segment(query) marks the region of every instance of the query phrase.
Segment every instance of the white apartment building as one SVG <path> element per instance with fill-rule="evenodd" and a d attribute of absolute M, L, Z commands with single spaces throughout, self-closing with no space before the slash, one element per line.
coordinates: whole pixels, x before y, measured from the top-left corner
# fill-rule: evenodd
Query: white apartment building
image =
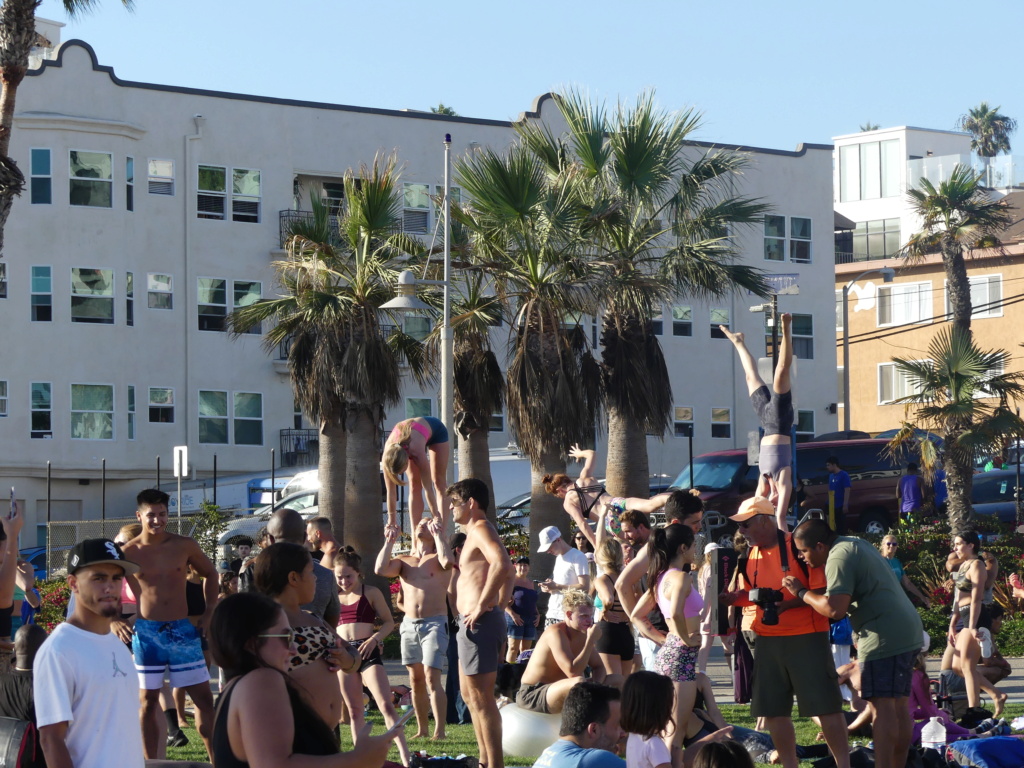
<path fill-rule="evenodd" d="M 224 330 L 224 318 L 236 307 L 276 293 L 271 262 L 281 257 L 281 233 L 286 220 L 309 208 L 309 194 L 338 197 L 344 171 L 394 151 L 402 171 L 405 229 L 429 238 L 437 219 L 429 196 L 443 184 L 442 140 L 450 132 L 455 155 L 479 145 L 502 149 L 515 139 L 511 122 L 268 98 L 120 80 L 82 40 L 59 44 L 60 24 L 44 27 L 49 43 L 19 91 L 12 152 L 26 176 L 27 188 L 12 210 L 0 274 L 0 318 L 6 330 L 0 366 L 0 479 L 14 488 L 28 515 L 24 546 L 45 528 L 47 461 L 52 471 L 52 520 L 97 519 L 101 514 L 100 462 L 106 461 L 105 515 L 130 515 L 137 491 L 154 483 L 158 455 L 168 483 L 173 445 L 187 445 L 194 473 L 209 476 L 216 455 L 219 474 L 269 471 L 273 447 L 278 467 L 316 461 L 309 427 L 293 407 L 286 362 L 263 350 L 259 334 L 232 340 Z M 830 202 L 832 147 L 806 144 L 794 151 L 741 148 L 752 161 L 736 192 L 766 199 L 775 209 L 763 227 L 738 232 L 745 260 L 799 285 L 799 295 L 780 296 L 781 309 L 795 313 L 800 360 L 797 402 L 803 432 L 824 432 L 835 428 L 833 273 L 833 211 Z M 733 349 L 716 335 L 719 322 L 746 332 L 755 354 L 763 354 L 764 315 L 748 311 L 759 298 L 737 294 L 715 302 L 681 301 L 664 309 L 660 325 L 677 404 L 673 432 L 649 443 L 651 471 L 675 475 L 689 457 L 686 436 L 692 430 L 695 453 L 747 445 L 747 432 L 757 427 Z M 386 427 L 409 415 L 439 412 L 437 392 L 422 392 L 410 380 L 403 403 L 387 416 Z M 549 96 L 543 96 L 519 119 L 542 121 L 561 131 L 560 116 Z M 492 445 L 503 447 L 512 439 L 501 417 L 495 419 Z"/>

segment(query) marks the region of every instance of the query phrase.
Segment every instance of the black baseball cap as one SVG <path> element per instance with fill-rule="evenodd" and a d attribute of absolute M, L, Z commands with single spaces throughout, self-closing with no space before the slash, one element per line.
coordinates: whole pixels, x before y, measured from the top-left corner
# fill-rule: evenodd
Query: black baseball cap
<path fill-rule="evenodd" d="M 90 566 L 107 563 L 115 564 L 121 566 L 126 574 L 135 574 L 139 569 L 138 565 L 130 561 L 126 560 L 120 546 L 109 539 L 103 538 L 93 538 L 84 540 L 75 545 L 69 552 L 67 572 L 73 574 L 80 569 Z"/>

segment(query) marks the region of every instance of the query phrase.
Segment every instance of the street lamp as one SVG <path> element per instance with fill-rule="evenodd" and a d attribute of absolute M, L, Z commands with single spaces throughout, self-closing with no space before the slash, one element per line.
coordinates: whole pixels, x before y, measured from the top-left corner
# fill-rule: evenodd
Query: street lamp
<path fill-rule="evenodd" d="M 850 375 L 849 366 L 849 330 L 848 293 L 850 288 L 859 280 L 867 275 L 877 273 L 881 274 L 884 283 L 892 283 L 895 275 L 894 269 L 887 267 L 866 270 L 843 286 L 842 291 L 843 335 L 843 360 L 844 364 L 843 383 L 844 430 L 849 432 L 851 421 L 850 415 L 849 380 Z"/>
<path fill-rule="evenodd" d="M 381 309 L 404 311 L 427 310 L 431 308 L 416 296 L 416 285 L 443 286 L 443 303 L 441 333 L 441 372 L 440 417 L 450 435 L 454 433 L 454 377 L 453 336 L 450 323 L 451 305 L 451 263 L 450 240 L 451 234 L 450 211 L 450 158 L 451 134 L 444 134 L 444 180 L 442 206 L 444 224 L 443 235 L 443 252 L 444 280 L 418 279 L 410 270 L 403 270 L 398 277 L 395 298 L 381 305 Z M 453 478 L 453 462 L 449 460 L 446 481 L 450 485 Z"/>

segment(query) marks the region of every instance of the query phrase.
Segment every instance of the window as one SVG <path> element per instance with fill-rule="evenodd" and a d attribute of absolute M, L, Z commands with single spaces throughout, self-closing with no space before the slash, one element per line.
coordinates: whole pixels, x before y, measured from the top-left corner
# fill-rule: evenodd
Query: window
<path fill-rule="evenodd" d="M 489 420 L 489 431 L 494 432 L 503 432 L 505 428 L 503 412 L 492 413 Z"/>
<path fill-rule="evenodd" d="M 147 276 L 147 295 L 148 307 L 151 309 L 160 309 L 171 310 L 173 307 L 173 280 L 171 275 L 155 273 L 149 273 Z"/>
<path fill-rule="evenodd" d="M 198 432 L 200 444 L 228 444 L 228 400 L 226 391 L 207 391 L 199 390 L 199 428 Z"/>
<path fill-rule="evenodd" d="M 0 418 L 8 416 L 8 382 L 4 380 L 0 380 Z"/>
<path fill-rule="evenodd" d="M 261 186 L 261 176 L 260 171 L 234 168 L 232 172 L 232 221 L 239 222 L 258 223 L 260 218 Z"/>
<path fill-rule="evenodd" d="M 135 389 L 134 385 L 127 385 L 128 407 L 128 440 L 135 440 L 136 420 L 136 410 Z"/>
<path fill-rule="evenodd" d="M 680 438 L 693 436 L 693 408 L 686 406 L 674 406 L 673 421 L 674 436 Z"/>
<path fill-rule="evenodd" d="M 325 182 L 323 185 L 323 192 L 322 201 L 327 207 L 330 215 L 337 216 L 341 214 L 344 208 L 344 203 L 345 195 L 343 182 Z"/>
<path fill-rule="evenodd" d="M 52 184 L 51 151 L 47 149 L 30 149 L 30 202 L 34 205 L 52 203 Z"/>
<path fill-rule="evenodd" d="M 258 393 L 234 393 L 234 441 L 236 445 L 250 445 L 259 446 L 263 444 L 262 395 Z"/>
<path fill-rule="evenodd" d="M 807 441 L 814 437 L 815 433 L 815 415 L 814 411 L 808 410 L 797 410 L 796 437 L 798 442 Z"/>
<path fill-rule="evenodd" d="M 894 255 L 899 251 L 901 243 L 901 231 L 899 218 L 886 219 L 857 222 L 852 233 L 852 261 L 872 260 L 881 259 Z"/>
<path fill-rule="evenodd" d="M 425 184 L 419 184 L 405 183 L 403 193 L 403 232 L 411 233 L 424 234 L 428 232 L 428 222 L 431 203 L 429 195 L 429 186 Z"/>
<path fill-rule="evenodd" d="M 0 299 L 6 299 L 8 290 L 7 283 L 6 262 L 0 262 Z"/>
<path fill-rule="evenodd" d="M 132 272 L 126 272 L 126 324 L 130 327 L 134 325 L 134 278 Z"/>
<path fill-rule="evenodd" d="M 406 398 L 405 405 L 405 418 L 426 417 L 432 416 L 432 399 L 428 398 Z"/>
<path fill-rule="evenodd" d="M 112 208 L 112 154 L 106 153 L 70 150 L 70 205 L 77 206 Z"/>
<path fill-rule="evenodd" d="M 655 336 L 663 336 L 663 311 L 659 309 L 657 312 L 652 312 L 650 317 L 651 331 Z"/>
<path fill-rule="evenodd" d="M 840 198 L 841 202 L 895 197 L 899 195 L 901 168 L 902 163 L 899 138 L 878 142 L 868 142 L 840 147 Z"/>
<path fill-rule="evenodd" d="M 718 327 L 724 325 L 726 329 L 731 329 L 730 320 L 730 310 L 727 308 L 711 308 L 710 313 L 710 334 L 711 338 L 723 339 L 727 337 L 724 334 Z"/>
<path fill-rule="evenodd" d="M 727 408 L 711 408 L 711 438 L 731 438 L 731 409 Z"/>
<path fill-rule="evenodd" d="M 126 187 L 126 210 L 130 211 L 134 211 L 134 157 L 126 157 L 126 175 L 125 179 Z"/>
<path fill-rule="evenodd" d="M 672 309 L 672 316 L 673 320 L 672 329 L 674 336 L 688 337 L 692 336 L 692 308 L 688 306 L 674 306 Z"/>
<path fill-rule="evenodd" d="M 433 327 L 430 317 L 423 315 L 410 313 L 406 313 L 402 320 L 402 328 L 404 333 L 421 342 L 425 340 L 430 333 Z"/>
<path fill-rule="evenodd" d="M 198 330 L 219 331 L 224 331 L 227 312 L 227 280 L 215 278 L 198 278 Z"/>
<path fill-rule="evenodd" d="M 1000 274 L 994 275 L 983 275 L 969 277 L 970 295 L 973 319 L 982 318 L 999 317 L 1003 316 L 1002 303 L 1002 278 Z M 951 317 L 952 310 L 949 295 L 947 281 L 946 285 L 945 310 L 947 317 Z"/>
<path fill-rule="evenodd" d="M 110 385 L 82 384 L 71 384 L 71 439 L 114 440 L 113 416 L 114 408 L 114 387 Z"/>
<path fill-rule="evenodd" d="M 92 268 L 71 268 L 71 322 L 110 324 L 114 324 L 114 274 L 112 270 Z"/>
<path fill-rule="evenodd" d="M 988 381 L 997 376 L 1001 376 L 1006 373 L 1004 364 L 1002 362 L 993 366 L 991 370 L 984 376 L 980 385 L 974 393 L 974 398 L 996 397 L 997 395 L 992 393 L 986 385 Z"/>
<path fill-rule="evenodd" d="M 149 159 L 147 172 L 148 178 L 148 194 L 174 196 L 174 160 Z"/>
<path fill-rule="evenodd" d="M 790 217 L 790 261 L 798 263 L 811 263 L 811 242 L 812 236 L 811 219 L 802 217 Z"/>
<path fill-rule="evenodd" d="M 896 368 L 895 364 L 891 363 L 879 364 L 879 404 L 891 403 L 896 400 L 916 394 L 917 390 L 906 373 Z"/>
<path fill-rule="evenodd" d="M 148 404 L 149 412 L 148 423 L 174 423 L 174 390 L 170 388 L 150 387 Z"/>
<path fill-rule="evenodd" d="M 813 331 L 813 319 L 811 315 L 793 313 L 792 318 L 791 334 L 793 343 L 793 352 L 798 359 L 809 360 L 814 358 Z"/>
<path fill-rule="evenodd" d="M 198 218 L 224 220 L 226 207 L 226 168 L 222 167 L 199 165 L 198 170 L 197 207 Z"/>
<path fill-rule="evenodd" d="M 261 282 L 249 281 L 235 281 L 233 284 L 233 308 L 236 310 L 253 304 L 261 299 L 262 293 L 262 286 Z M 249 334 L 258 335 L 262 332 L 260 324 L 256 324 L 245 333 Z"/>
<path fill-rule="evenodd" d="M 785 261 L 785 227 L 786 221 L 784 216 L 766 215 L 764 219 L 764 256 L 765 260 L 780 261 Z"/>
<path fill-rule="evenodd" d="M 31 320 L 35 322 L 48 322 L 52 320 L 52 279 L 51 266 L 31 266 Z"/>
<path fill-rule="evenodd" d="M 52 438 L 52 383 L 35 382 L 30 384 L 31 398 L 30 406 L 31 412 L 31 438 Z"/>
<path fill-rule="evenodd" d="M 302 409 L 298 401 L 296 399 L 293 403 L 293 429 L 303 429 L 303 420 Z"/>
<path fill-rule="evenodd" d="M 932 288 L 930 281 L 920 283 L 903 283 L 878 286 L 877 323 L 878 327 L 911 323 L 926 323 L 931 321 Z"/>

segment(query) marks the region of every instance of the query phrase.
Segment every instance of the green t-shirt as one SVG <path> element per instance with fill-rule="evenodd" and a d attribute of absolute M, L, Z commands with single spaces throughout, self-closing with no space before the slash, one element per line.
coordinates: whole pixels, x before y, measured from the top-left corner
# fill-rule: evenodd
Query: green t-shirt
<path fill-rule="evenodd" d="M 830 551 L 825 566 L 828 595 L 842 594 L 851 596 L 848 612 L 857 641 L 858 658 L 862 661 L 882 659 L 921 649 L 923 642 L 923 626 L 917 611 L 904 592 L 892 569 L 875 547 L 861 539 L 850 537 L 838 537 Z"/>

